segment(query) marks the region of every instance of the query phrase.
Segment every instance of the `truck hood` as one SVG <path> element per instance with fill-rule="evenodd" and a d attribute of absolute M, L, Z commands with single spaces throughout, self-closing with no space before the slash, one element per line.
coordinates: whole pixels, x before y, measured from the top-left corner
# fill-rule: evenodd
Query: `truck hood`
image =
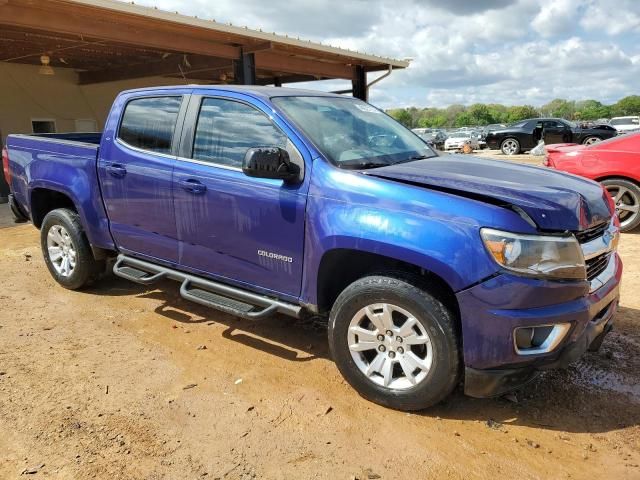
<path fill-rule="evenodd" d="M 512 209 L 533 221 L 539 229 L 554 231 L 578 231 L 587 229 L 608 220 L 611 215 L 604 191 L 596 182 L 572 175 L 537 167 L 462 155 L 449 155 L 372 169 L 364 172 L 368 175 L 392 180 L 488 202 Z"/>

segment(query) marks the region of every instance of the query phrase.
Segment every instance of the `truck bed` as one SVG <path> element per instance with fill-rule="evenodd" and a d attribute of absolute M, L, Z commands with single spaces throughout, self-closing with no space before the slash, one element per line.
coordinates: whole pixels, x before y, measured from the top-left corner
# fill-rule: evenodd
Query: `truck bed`
<path fill-rule="evenodd" d="M 39 134 L 17 135 L 13 136 L 32 137 L 46 139 L 65 141 L 78 143 L 99 145 L 101 140 L 102 134 L 101 132 L 71 132 L 69 133 L 55 133 Z"/>
<path fill-rule="evenodd" d="M 113 244 L 108 229 L 108 221 L 101 198 L 97 172 L 97 163 L 101 133 L 55 133 L 53 134 L 36 134 L 28 135 L 22 134 L 8 135 L 7 142 L 10 169 L 12 173 L 12 189 L 15 200 L 23 212 L 33 218 L 34 199 L 38 198 L 38 191 L 44 190 L 57 192 L 69 198 L 77 208 L 86 225 L 95 225 L 96 228 L 88 229 L 86 233 L 93 246 L 109 247 Z"/>

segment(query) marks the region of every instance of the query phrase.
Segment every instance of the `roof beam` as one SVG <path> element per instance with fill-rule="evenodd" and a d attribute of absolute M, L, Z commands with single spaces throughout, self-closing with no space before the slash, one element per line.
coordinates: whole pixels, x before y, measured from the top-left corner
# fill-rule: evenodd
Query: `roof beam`
<path fill-rule="evenodd" d="M 170 51 L 190 53 L 233 59 L 238 58 L 240 54 L 240 48 L 193 37 L 183 35 L 174 31 L 167 32 L 159 28 L 142 28 L 103 17 L 92 16 L 75 13 L 63 14 L 50 9 L 39 8 L 38 3 L 27 6 L 15 5 L 11 3 L 0 7 L 0 25 L 9 25 L 14 27 L 39 29 L 47 31 L 77 35 L 84 39 L 89 31 L 92 38 L 159 49 L 163 51 Z"/>
<path fill-rule="evenodd" d="M 314 76 L 296 75 L 289 75 L 291 76 L 267 77 L 260 77 L 256 80 L 258 85 L 272 85 L 281 86 L 288 83 L 304 82 L 308 82 L 313 81 L 318 79 Z"/>
<path fill-rule="evenodd" d="M 243 47 L 242 50 L 245 54 L 258 52 L 267 50 L 271 50 L 275 47 L 274 46 L 272 42 L 264 42 L 251 46 Z"/>
<path fill-rule="evenodd" d="M 168 75 L 177 75 L 189 77 L 189 74 L 207 70 L 222 68 L 232 68 L 232 60 L 213 58 L 191 57 L 174 55 L 164 60 L 156 62 L 96 71 L 90 71 L 80 72 L 78 76 L 78 83 L 83 85 L 146 77 Z"/>
<path fill-rule="evenodd" d="M 278 54 L 270 51 L 259 51 L 255 53 L 255 65 L 257 69 L 296 74 L 310 75 L 316 77 L 320 77 L 352 79 L 352 67 L 344 64 L 331 63 Z"/>

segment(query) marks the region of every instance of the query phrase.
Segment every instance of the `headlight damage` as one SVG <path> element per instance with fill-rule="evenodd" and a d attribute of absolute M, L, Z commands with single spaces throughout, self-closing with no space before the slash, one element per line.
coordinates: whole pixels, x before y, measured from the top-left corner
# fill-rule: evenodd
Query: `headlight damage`
<path fill-rule="evenodd" d="M 525 275 L 557 279 L 586 280 L 586 269 L 584 256 L 580 245 L 574 236 L 552 236 L 519 234 L 484 228 L 480 231 L 485 246 L 497 263 L 507 269 Z"/>

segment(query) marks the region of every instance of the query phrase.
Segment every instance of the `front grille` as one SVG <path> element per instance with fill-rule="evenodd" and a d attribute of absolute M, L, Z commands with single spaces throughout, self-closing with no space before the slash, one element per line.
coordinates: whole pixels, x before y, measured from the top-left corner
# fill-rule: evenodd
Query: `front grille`
<path fill-rule="evenodd" d="M 609 225 L 608 223 L 604 223 L 599 225 L 583 231 L 573 232 L 580 244 L 586 243 L 602 235 Z"/>
<path fill-rule="evenodd" d="M 591 281 L 603 272 L 606 268 L 608 264 L 611 253 L 607 252 L 599 255 L 588 260 L 586 260 L 587 280 Z"/>

